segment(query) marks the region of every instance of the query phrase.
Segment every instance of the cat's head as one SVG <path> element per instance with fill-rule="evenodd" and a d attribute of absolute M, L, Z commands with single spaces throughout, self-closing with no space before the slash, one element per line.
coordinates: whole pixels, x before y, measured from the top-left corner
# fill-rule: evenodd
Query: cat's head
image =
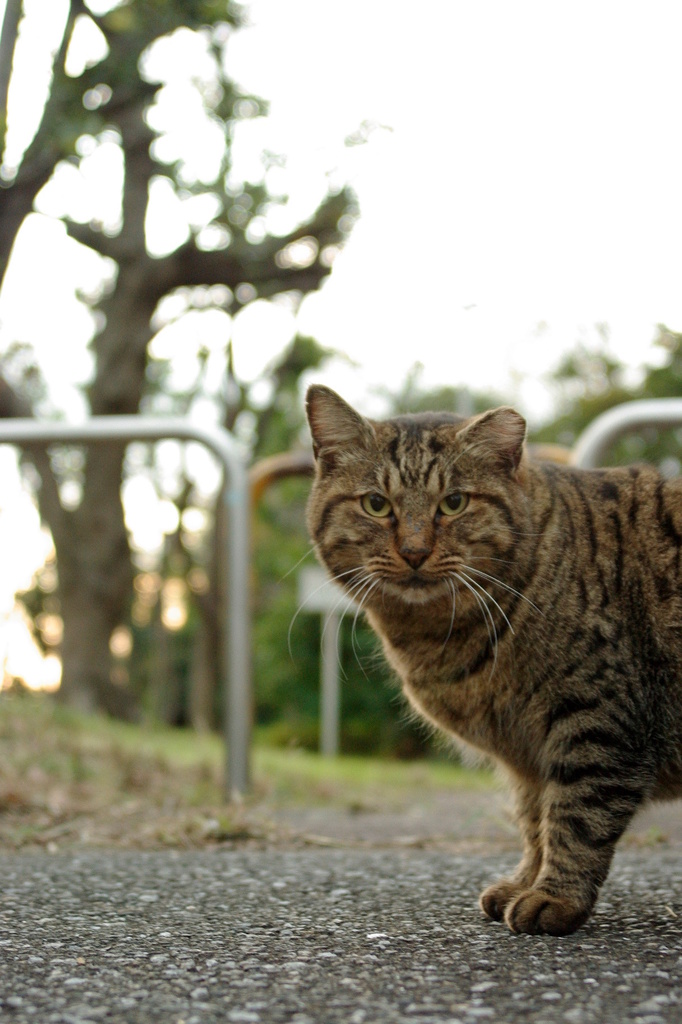
<path fill-rule="evenodd" d="M 419 604 L 452 593 L 453 582 L 474 570 L 487 573 L 513 549 L 523 493 L 525 420 L 511 408 L 499 408 L 468 419 L 449 413 L 428 413 L 397 417 L 381 422 L 364 418 L 328 387 L 313 384 L 307 393 L 307 410 L 316 462 L 316 474 L 308 507 L 308 526 L 318 554 L 330 573 L 357 596 L 365 596 L 369 605 L 388 596 Z"/>

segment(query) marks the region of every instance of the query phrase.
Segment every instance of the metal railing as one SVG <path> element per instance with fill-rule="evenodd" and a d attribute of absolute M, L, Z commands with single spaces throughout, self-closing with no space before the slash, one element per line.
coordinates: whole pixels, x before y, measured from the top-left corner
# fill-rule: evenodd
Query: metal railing
<path fill-rule="evenodd" d="M 672 427 L 682 425 L 682 398 L 642 400 L 625 403 L 608 410 L 596 418 L 579 437 L 571 455 L 572 464 L 585 468 L 595 468 L 600 465 L 610 446 L 623 435 L 642 427 Z"/>
<path fill-rule="evenodd" d="M 220 496 L 227 524 L 220 555 L 223 565 L 220 574 L 219 615 L 221 626 L 221 672 L 224 706 L 224 732 L 226 744 L 225 793 L 228 799 L 247 793 L 250 781 L 250 755 L 252 723 L 251 645 L 251 618 L 249 584 L 250 542 L 250 493 L 245 454 L 227 431 L 217 426 L 199 426 L 177 418 L 150 418 L 123 416 L 93 417 L 81 424 L 69 424 L 20 418 L 0 421 L 0 442 L 19 446 L 31 444 L 98 444 L 116 440 L 124 442 L 149 442 L 171 439 L 199 442 L 212 451 L 219 459 L 223 469 L 223 479 Z"/>

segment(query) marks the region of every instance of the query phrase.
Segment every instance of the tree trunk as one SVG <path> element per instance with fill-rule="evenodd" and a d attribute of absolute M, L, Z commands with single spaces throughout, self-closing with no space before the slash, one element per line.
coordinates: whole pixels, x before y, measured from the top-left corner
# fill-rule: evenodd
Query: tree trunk
<path fill-rule="evenodd" d="M 133 720 L 137 718 L 137 703 L 129 691 L 112 683 L 109 641 L 118 619 L 113 610 L 104 600 L 100 592 L 95 600 L 90 587 L 81 586 L 74 588 L 61 588 L 61 608 L 64 624 L 61 652 L 63 670 L 62 684 L 57 692 L 58 701 L 84 712 L 104 711 L 118 718 Z"/>
<path fill-rule="evenodd" d="M 58 159 L 64 156 L 60 142 L 52 130 L 63 118 L 64 95 L 58 87 L 53 87 L 47 100 L 38 129 L 23 158 L 19 173 L 13 181 L 2 188 L 0 207 L 0 285 L 2 285 L 16 236 L 25 218 L 32 212 L 36 195 L 51 177 Z M 21 17 L 22 0 L 8 0 L 0 36 L 0 159 L 6 144 L 7 104 L 12 65 Z M 76 0 L 70 0 L 64 35 L 54 61 L 54 69 L 62 70 L 75 21 L 82 8 Z"/>
<path fill-rule="evenodd" d="M 152 721 L 174 726 L 181 720 L 182 696 L 179 682 L 173 661 L 171 647 L 171 638 L 160 618 L 158 607 L 151 628 L 154 651 L 153 658 L 150 666 L 149 689 L 146 702 L 150 712 Z"/>
<path fill-rule="evenodd" d="M 132 695 L 112 682 L 111 670 L 113 665 L 109 644 L 113 631 L 126 620 L 132 582 L 130 555 L 120 496 L 121 467 L 125 451 L 125 445 L 111 443 L 90 447 L 87 454 L 86 477 L 82 501 L 76 511 L 63 513 L 55 530 L 54 517 L 50 517 L 57 556 L 61 610 L 64 626 L 62 649 L 62 685 L 59 691 L 59 699 L 72 706 L 103 710 L 120 717 L 133 717 L 136 713 L 136 703 Z"/>
<path fill-rule="evenodd" d="M 198 628 L 192 651 L 190 667 L 188 706 L 189 720 L 192 728 L 198 732 L 210 732 L 215 724 L 215 711 L 214 707 L 216 688 L 216 639 L 206 620 L 202 620 Z"/>

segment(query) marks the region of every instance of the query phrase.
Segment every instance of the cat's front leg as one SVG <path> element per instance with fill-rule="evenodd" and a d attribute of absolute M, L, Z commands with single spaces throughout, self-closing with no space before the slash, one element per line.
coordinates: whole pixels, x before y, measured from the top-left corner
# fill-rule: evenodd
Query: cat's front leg
<path fill-rule="evenodd" d="M 496 921 L 503 921 L 507 906 L 534 883 L 542 865 L 541 824 L 541 788 L 530 783 L 517 781 L 514 787 L 516 821 L 519 827 L 523 841 L 523 856 L 513 875 L 500 879 L 482 892 L 479 901 L 481 908 L 486 915 Z"/>
<path fill-rule="evenodd" d="M 606 783 L 602 780 L 578 787 L 582 792 L 576 793 L 574 786 L 551 785 L 545 792 L 545 807 L 541 825 L 542 865 L 533 884 L 507 903 L 503 919 L 513 932 L 564 935 L 575 931 L 589 918 L 609 869 L 615 846 L 642 800 L 642 793 L 637 785 Z"/>

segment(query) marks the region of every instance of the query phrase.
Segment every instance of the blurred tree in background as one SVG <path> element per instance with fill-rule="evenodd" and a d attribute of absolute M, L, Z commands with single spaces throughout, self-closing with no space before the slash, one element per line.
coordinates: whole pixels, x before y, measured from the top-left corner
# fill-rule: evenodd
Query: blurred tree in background
<path fill-rule="evenodd" d="M 534 432 L 532 440 L 557 443 L 569 447 L 573 445 L 582 431 L 598 416 L 610 408 L 627 401 L 681 396 L 682 392 L 682 334 L 673 332 L 663 325 L 659 325 L 652 349 L 657 355 L 656 365 L 645 367 L 638 381 L 628 382 L 628 369 L 603 348 L 600 352 L 580 345 L 562 361 L 549 384 L 555 393 L 558 415 L 553 420 Z M 609 461 L 613 464 L 628 464 L 634 462 L 648 462 L 656 465 L 667 475 L 679 475 L 681 467 L 680 454 L 682 430 L 648 428 L 625 436 L 612 448 Z M 609 332 L 602 326 L 605 342 Z"/>
<path fill-rule="evenodd" d="M 241 19 L 241 5 L 209 0 L 128 0 L 100 13 L 106 5 L 67 0 L 62 37 L 53 58 L 47 98 L 33 137 L 16 167 L 3 163 L 0 211 L 0 283 L 9 269 L 13 244 L 44 189 L 58 195 L 60 181 L 85 183 L 93 161 L 105 158 L 111 173 L 115 215 L 82 219 L 66 201 L 60 216 L 73 242 L 100 255 L 100 284 L 82 299 L 92 312 L 94 368 L 85 393 L 93 415 L 188 411 L 199 395 L 213 405 L 214 417 L 232 429 L 245 417 L 260 447 L 290 442 L 282 420 L 279 373 L 288 380 L 320 357 L 316 350 L 300 341 L 274 370 L 270 401 L 255 410 L 229 373 L 227 346 L 231 322 L 244 306 L 282 296 L 294 309 L 302 295 L 316 288 L 328 273 L 334 253 L 352 224 L 353 198 L 347 191 L 329 188 L 323 201 L 304 221 L 285 227 L 287 197 L 268 188 L 268 170 L 283 163 L 278 154 L 262 154 L 260 173 L 246 181 L 235 170 L 233 148 L 243 126 L 265 115 L 264 101 L 242 93 L 229 77 L 227 46 Z M 168 631 L 145 612 L 165 604 L 167 626 L 173 598 L 156 571 L 136 573 L 120 494 L 126 462 L 126 446 L 110 444 L 81 451 L 26 451 L 38 477 L 36 489 L 41 515 L 51 530 L 57 554 L 58 590 L 48 600 L 63 620 L 61 699 L 79 707 L 104 709 L 120 716 L 136 712 L 135 687 L 128 686 L 122 661 L 130 644 L 131 603 L 136 640 L 143 625 L 157 631 L 147 646 L 169 651 Z M 180 468 L 167 488 L 169 501 L 177 502 L 179 529 L 166 542 L 165 565 L 196 598 L 194 612 L 206 632 L 214 615 L 209 552 L 195 536 L 193 550 L 184 542 L 197 484 Z M 0 416 L 45 415 L 50 392 L 27 348 L 19 343 L 3 355 L 0 371 Z M 159 361 L 150 360 L 150 341 L 157 332 L 193 315 L 197 321 L 194 375 L 183 393 L 172 394 Z M 23 29 L 40 33 L 40 13 L 8 0 L 0 45 L 0 152 L 12 131 L 12 56 L 19 52 Z M 162 192 L 181 214 L 185 227 L 166 252 L 151 251 L 148 234 L 150 203 Z M 212 138 L 211 159 L 198 163 L 191 138 L 184 138 L 174 122 L 179 89 L 182 104 Z M 209 315 L 223 319 L 223 342 L 211 351 L 200 340 Z M 128 470 L 151 469 L 152 456 L 138 452 L 128 456 Z M 207 528 L 197 533 L 211 533 L 210 494 L 197 500 Z M 153 670 L 158 686 L 169 668 L 170 655 Z M 205 658 L 215 661 L 216 648 L 209 635 L 204 644 Z M 204 572 L 195 571 L 195 557 L 204 559 Z"/>

